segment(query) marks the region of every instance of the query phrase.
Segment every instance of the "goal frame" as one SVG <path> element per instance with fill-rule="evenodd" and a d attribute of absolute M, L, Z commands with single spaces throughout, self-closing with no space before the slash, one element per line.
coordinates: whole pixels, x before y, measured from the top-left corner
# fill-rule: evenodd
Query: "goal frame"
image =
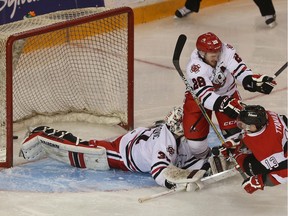
<path fill-rule="evenodd" d="M 13 166 L 13 79 L 12 48 L 13 44 L 16 40 L 23 39 L 33 36 L 39 35 L 51 32 L 62 29 L 69 25 L 69 27 L 75 26 L 98 19 L 99 20 L 101 19 L 126 13 L 128 14 L 128 46 L 127 50 L 128 54 L 127 58 L 128 64 L 128 97 L 128 108 L 127 112 L 128 114 L 128 118 L 127 125 L 119 124 L 128 131 L 134 128 L 134 17 L 133 10 L 129 7 L 122 7 L 120 8 L 110 9 L 110 10 L 101 12 L 97 14 L 87 16 L 50 25 L 44 28 L 43 27 L 34 29 L 11 35 L 8 39 L 6 45 L 6 162 L 0 162 L 0 167 L 9 168 Z"/>

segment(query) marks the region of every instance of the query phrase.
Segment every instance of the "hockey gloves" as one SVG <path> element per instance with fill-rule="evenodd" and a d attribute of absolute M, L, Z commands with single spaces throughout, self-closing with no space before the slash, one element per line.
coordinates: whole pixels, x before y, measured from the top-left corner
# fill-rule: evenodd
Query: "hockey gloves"
<path fill-rule="evenodd" d="M 202 179 L 208 169 L 210 168 L 210 164 L 209 163 L 205 163 L 201 168 L 202 169 L 197 170 L 193 170 L 189 175 L 187 178 L 187 179 L 191 179 L 189 180 L 194 181 L 188 184 L 187 183 L 186 191 L 194 191 L 202 189 L 204 186 L 202 182 L 201 181 L 201 177 Z"/>
<path fill-rule="evenodd" d="M 215 101 L 214 108 L 212 108 L 216 111 L 222 112 L 229 116 L 231 118 L 236 119 L 238 116 L 240 112 L 243 108 L 243 104 L 238 100 L 234 98 L 231 98 L 227 96 L 222 96 L 224 97 L 220 97 Z"/>
<path fill-rule="evenodd" d="M 246 76 L 243 80 L 243 85 L 244 89 L 249 91 L 252 92 L 258 92 L 266 94 L 270 94 L 270 93 L 274 87 L 277 83 L 273 80 L 273 77 L 270 77 L 266 75 L 254 74 L 255 75 L 250 75 Z"/>
<path fill-rule="evenodd" d="M 246 191 L 246 192 L 251 194 L 256 191 L 260 189 L 261 190 L 265 189 L 264 188 L 264 184 L 262 175 L 255 175 L 257 176 L 252 176 L 247 179 L 243 181 L 242 186 Z"/>
<path fill-rule="evenodd" d="M 226 142 L 221 145 L 223 146 L 219 146 L 219 150 L 220 154 L 226 158 L 227 159 L 229 159 L 231 155 L 232 156 L 236 156 L 234 155 L 239 151 L 240 147 L 240 142 L 236 142 L 235 140 L 227 140 Z"/>
<path fill-rule="evenodd" d="M 176 180 L 177 183 L 170 181 L 166 179 L 165 182 L 165 187 L 169 189 L 182 188 L 186 190 L 187 192 L 191 191 L 195 191 L 203 188 L 204 186 L 201 182 L 200 180 L 204 175 L 206 172 L 206 170 L 199 169 L 201 170 L 193 170 L 186 179 L 180 179 L 179 182 Z"/>
<path fill-rule="evenodd" d="M 193 191 L 201 189 L 205 186 L 203 184 L 201 181 L 201 177 L 202 179 L 206 172 L 210 167 L 210 163 L 204 163 L 204 165 L 200 168 L 202 169 L 196 169 L 191 171 L 178 168 L 178 167 L 173 166 L 169 166 L 165 169 L 164 169 L 163 173 L 166 179 L 165 180 L 165 187 L 169 189 L 182 188 L 188 192 L 189 191 Z"/>

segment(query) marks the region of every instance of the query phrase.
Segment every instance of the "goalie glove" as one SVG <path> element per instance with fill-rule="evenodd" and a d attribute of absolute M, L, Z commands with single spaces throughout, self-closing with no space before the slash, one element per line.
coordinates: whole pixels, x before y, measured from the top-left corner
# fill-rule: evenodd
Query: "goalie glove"
<path fill-rule="evenodd" d="M 234 98 L 231 98 L 227 96 L 222 96 L 217 99 L 214 104 L 213 110 L 225 113 L 227 115 L 231 118 L 236 119 L 238 116 L 241 110 L 243 109 L 244 105 L 242 102 Z"/>
<path fill-rule="evenodd" d="M 186 191 L 194 191 L 202 189 L 204 186 L 201 180 L 204 176 L 207 171 L 210 167 L 210 165 L 207 161 L 199 170 L 194 170 L 188 175 L 187 180 L 188 178 L 191 182 L 192 183 L 187 183 L 186 187 Z"/>
<path fill-rule="evenodd" d="M 178 187 L 185 187 L 187 192 L 199 190 L 203 188 L 204 186 L 202 182 L 201 184 L 201 177 L 202 179 L 206 172 L 206 170 L 202 169 L 199 170 L 193 170 L 189 175 L 187 178 L 188 179 L 192 182 L 186 183 L 180 183 L 175 185 Z"/>
<path fill-rule="evenodd" d="M 199 180 L 195 182 L 183 183 L 173 183 L 168 180 L 165 180 L 165 187 L 169 189 L 184 188 L 182 189 L 186 191 L 187 192 L 194 191 L 202 189 L 204 187 L 203 183 Z"/>
<path fill-rule="evenodd" d="M 204 175 L 209 168 L 210 168 L 210 164 L 208 163 L 204 163 L 204 165 L 199 169 L 192 170 L 191 172 L 188 170 L 184 170 L 174 166 L 170 166 L 164 171 L 166 180 L 165 181 L 165 186 L 169 189 L 180 188 L 178 187 L 185 188 L 186 192 L 190 191 L 194 191 L 203 188 L 203 185 L 200 180 Z"/>
<path fill-rule="evenodd" d="M 244 89 L 249 91 L 252 92 L 258 92 L 266 94 L 270 94 L 274 87 L 277 83 L 273 80 L 273 77 L 270 77 L 266 75 L 254 74 L 255 75 L 250 75 L 246 76 L 243 80 L 243 85 Z"/>

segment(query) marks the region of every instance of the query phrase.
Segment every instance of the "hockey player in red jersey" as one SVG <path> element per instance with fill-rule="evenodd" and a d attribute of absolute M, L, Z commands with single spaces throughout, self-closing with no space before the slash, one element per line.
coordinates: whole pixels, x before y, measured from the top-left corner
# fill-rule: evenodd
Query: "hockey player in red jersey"
<path fill-rule="evenodd" d="M 286 183 L 288 179 L 287 176 L 288 172 L 287 167 L 287 139 L 288 135 L 287 120 L 287 116 L 276 114 L 275 112 L 267 111 L 261 106 L 257 105 L 247 105 L 240 113 L 237 122 L 239 128 L 243 129 L 244 133 L 238 140 L 228 140 L 223 145 L 222 152 L 227 152 L 226 149 L 232 149 L 234 152 L 234 157 L 242 169 L 249 177 L 243 182 L 242 186 L 248 193 L 252 193 L 258 190 L 263 190 L 265 186 L 273 186 Z M 247 147 L 248 151 L 244 151 Z"/>
<path fill-rule="evenodd" d="M 149 128 L 141 127 L 135 129 L 123 135 L 113 139 L 101 140 L 94 140 L 86 141 L 81 139 L 66 131 L 59 131 L 49 127 L 44 126 L 40 126 L 32 130 L 26 139 L 22 142 L 21 152 L 24 158 L 28 160 L 35 160 L 47 156 L 79 168 L 89 168 L 99 170 L 105 170 L 112 168 L 135 172 L 150 172 L 152 176 L 159 185 L 164 186 L 170 189 L 177 185 L 168 180 L 169 176 L 173 176 L 175 172 L 185 178 L 194 178 L 197 180 L 202 177 L 209 168 L 207 161 L 208 159 L 196 159 L 189 148 L 183 135 L 182 121 L 183 109 L 180 107 L 173 109 L 165 119 L 165 123 L 160 124 Z"/>
<path fill-rule="evenodd" d="M 242 108 L 241 99 L 238 91 L 236 82 L 240 84 L 247 90 L 253 92 L 260 92 L 268 95 L 272 90 L 275 84 L 272 77 L 266 75 L 254 74 L 246 65 L 236 51 L 233 46 L 222 42 L 214 33 L 208 32 L 199 36 L 196 43 L 196 49 L 192 52 L 191 57 L 186 69 L 186 77 L 196 96 L 207 111 L 208 116 L 211 117 L 214 110 L 221 131 L 225 139 L 239 134 L 240 130 L 237 126 L 236 122 L 236 118 Z M 195 156 L 199 158 L 207 156 L 210 152 L 208 145 L 207 138 L 209 131 L 209 125 L 190 92 L 187 91 L 185 95 L 183 122 L 184 135 L 188 139 L 188 143 L 193 151 Z"/>

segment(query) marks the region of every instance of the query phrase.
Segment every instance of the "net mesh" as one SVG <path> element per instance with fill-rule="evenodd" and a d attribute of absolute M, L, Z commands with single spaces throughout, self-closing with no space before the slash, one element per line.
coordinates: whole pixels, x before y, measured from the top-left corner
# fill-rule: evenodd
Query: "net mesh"
<path fill-rule="evenodd" d="M 0 26 L 0 100 L 1 142 L 0 147 L 6 148 L 6 96 L 9 92 L 6 87 L 6 61 L 7 55 L 6 51 L 7 39 L 11 35 L 40 30 L 41 33 L 14 41 L 12 53 L 13 83 L 13 123 L 14 130 L 27 126 L 55 121 L 84 121 L 116 124 L 120 123 L 127 124 L 128 116 L 128 30 L 127 13 L 92 20 L 72 26 L 68 25 L 58 30 L 46 33 L 42 33 L 41 29 L 56 24 L 110 11 L 104 8 L 87 8 L 83 9 L 60 11 L 35 17 L 13 23 Z"/>

